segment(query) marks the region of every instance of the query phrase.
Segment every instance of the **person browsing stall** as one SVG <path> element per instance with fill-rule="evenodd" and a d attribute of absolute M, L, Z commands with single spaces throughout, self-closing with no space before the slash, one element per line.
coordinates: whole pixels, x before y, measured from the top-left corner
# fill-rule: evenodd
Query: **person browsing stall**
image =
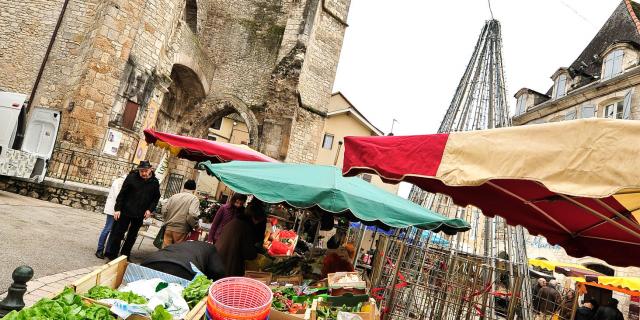
<path fill-rule="evenodd" d="M 166 227 L 163 240 L 163 248 L 167 246 L 185 241 L 189 232 L 197 227 L 200 210 L 200 203 L 195 194 L 196 184 L 195 180 L 187 180 L 184 185 L 183 191 L 170 197 L 162 208 L 162 213 Z"/>
<path fill-rule="evenodd" d="M 247 199 L 247 196 L 243 194 L 235 193 L 229 202 L 219 208 L 213 220 L 210 231 L 208 237 L 208 242 L 215 244 L 220 237 L 225 226 L 234 219 L 234 217 L 241 213 L 244 209 L 244 205 Z"/>
<path fill-rule="evenodd" d="M 156 179 L 150 162 L 145 160 L 140 162 L 136 171 L 130 173 L 124 181 L 122 188 L 117 197 L 114 209 L 115 211 L 113 217 L 115 221 L 109 239 L 105 256 L 112 260 L 116 258 L 120 255 L 130 256 L 132 248 L 137 238 L 139 230 L 143 223 L 143 220 L 150 217 L 157 206 L 160 196 L 159 183 L 158 179 Z M 121 243 L 124 237 L 125 231 L 127 235 L 125 241 L 121 248 Z"/>

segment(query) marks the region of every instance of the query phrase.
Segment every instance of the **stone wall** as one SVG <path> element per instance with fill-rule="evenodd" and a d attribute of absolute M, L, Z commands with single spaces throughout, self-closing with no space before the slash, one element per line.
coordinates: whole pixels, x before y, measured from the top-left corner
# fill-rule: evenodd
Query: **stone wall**
<path fill-rule="evenodd" d="M 248 126 L 251 146 L 277 159 L 295 162 L 314 162 L 321 138 L 324 119 L 339 58 L 350 0 L 135 0 L 85 1 L 71 0 L 45 70 L 35 101 L 62 111 L 62 120 L 57 143 L 58 147 L 82 152 L 101 159 L 130 162 L 149 157 L 158 162 L 163 152 L 142 143 L 144 129 L 159 126 L 166 131 L 204 137 L 214 119 L 233 113 L 239 114 Z M 0 67 L 13 72 L 0 74 L 0 89 L 29 93 L 64 0 L 32 0 L 18 1 L 0 0 L 0 25 L 7 26 L 0 31 Z M 102 153 L 109 129 L 119 131 L 123 136 L 117 156 L 109 156 Z M 128 101 L 140 104 L 133 128 L 123 128 L 122 116 Z M 171 159 L 170 172 L 193 176 L 192 163 Z M 91 169 L 72 171 L 69 180 L 91 181 Z M 65 162 L 51 166 L 63 170 Z"/>
<path fill-rule="evenodd" d="M 13 180 L 6 177 L 0 177 L 0 190 L 6 191 L 58 204 L 69 206 L 75 208 L 102 213 L 108 192 L 71 186 L 49 181 L 41 183 L 35 183 L 19 180 Z"/>
<path fill-rule="evenodd" d="M 300 78 L 299 90 L 301 94 L 303 104 L 321 112 L 326 112 L 328 104 L 332 91 L 346 27 L 346 19 L 351 0 L 321 0 L 310 37 L 304 64 Z"/>
<path fill-rule="evenodd" d="M 43 58 L 58 16 L 64 1 L 39 0 L 29 1 L 27 6 L 22 1 L 6 0 L 0 0 L 0 24 L 2 28 L 0 35 L 0 70 L 4 70 L 0 75 L 0 89 L 28 94 L 31 89 L 37 75 L 40 64 Z"/>

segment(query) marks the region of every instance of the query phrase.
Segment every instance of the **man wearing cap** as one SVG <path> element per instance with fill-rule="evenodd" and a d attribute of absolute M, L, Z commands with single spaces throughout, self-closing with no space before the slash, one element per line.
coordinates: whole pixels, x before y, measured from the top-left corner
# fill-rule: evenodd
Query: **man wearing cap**
<path fill-rule="evenodd" d="M 184 185 L 183 191 L 172 196 L 168 200 L 162 208 L 163 219 L 166 227 L 163 240 L 163 248 L 172 244 L 176 244 L 185 241 L 189 232 L 197 227 L 200 208 L 200 202 L 194 193 L 196 189 L 196 182 L 193 180 L 187 180 Z"/>
<path fill-rule="evenodd" d="M 160 197 L 159 182 L 155 177 L 152 166 L 149 161 L 141 161 L 136 171 L 129 174 L 123 183 L 121 190 L 116 199 L 113 217 L 115 221 L 110 235 L 106 251 L 105 256 L 111 260 L 116 258 L 120 255 L 130 256 L 132 248 L 137 238 L 139 230 L 143 223 L 144 219 L 150 217 L 157 205 Z M 127 235 L 121 249 L 121 243 L 124 237 L 125 231 Z"/>

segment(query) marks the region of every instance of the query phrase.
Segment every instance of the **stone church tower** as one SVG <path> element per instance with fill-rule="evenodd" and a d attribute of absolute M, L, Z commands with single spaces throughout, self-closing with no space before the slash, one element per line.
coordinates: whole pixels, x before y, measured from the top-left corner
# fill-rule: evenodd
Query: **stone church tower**
<path fill-rule="evenodd" d="M 250 146 L 276 159 L 292 162 L 314 162 L 321 139 L 321 133 L 334 80 L 343 40 L 350 0 L 14 0 L 0 0 L 0 71 L 0 90 L 35 94 L 32 105 L 48 107 L 63 111 L 56 151 L 71 150 L 127 163 L 147 158 L 157 162 L 162 154 L 141 142 L 143 129 L 150 127 L 163 131 L 205 138 L 212 123 L 219 118 L 234 113 L 241 117 L 249 129 Z M 106 181 L 93 181 L 91 175 L 101 170 L 100 166 L 87 162 L 83 167 L 70 173 L 83 176 L 86 184 L 104 185 Z M 115 134 L 120 139 L 119 148 L 111 155 L 103 152 L 106 141 Z M 55 177 L 58 162 L 55 152 L 49 171 Z M 171 160 L 174 169 L 183 161 Z"/>

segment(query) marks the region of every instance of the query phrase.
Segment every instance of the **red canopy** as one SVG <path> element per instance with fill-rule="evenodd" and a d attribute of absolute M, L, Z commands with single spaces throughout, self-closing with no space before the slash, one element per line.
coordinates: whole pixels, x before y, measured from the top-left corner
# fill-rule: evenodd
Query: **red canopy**
<path fill-rule="evenodd" d="M 173 154 L 181 158 L 198 162 L 209 160 L 215 163 L 232 161 L 236 160 L 243 161 L 276 162 L 277 161 L 259 152 L 253 150 L 246 146 L 238 145 L 195 138 L 160 132 L 147 128 L 144 132 L 146 142 L 167 149 Z"/>
<path fill-rule="evenodd" d="M 522 225 L 532 233 L 545 236 L 550 243 L 562 246 L 572 257 L 593 256 L 618 266 L 640 266 L 640 226 L 637 221 L 640 198 L 640 149 L 636 142 L 640 132 L 640 121 L 592 119 L 490 130 L 418 136 L 362 137 L 345 137 L 344 174 L 352 176 L 364 172 L 378 173 L 386 182 L 410 182 L 429 192 L 449 195 L 457 205 L 475 205 L 488 216 L 501 215 L 510 225 Z"/>

